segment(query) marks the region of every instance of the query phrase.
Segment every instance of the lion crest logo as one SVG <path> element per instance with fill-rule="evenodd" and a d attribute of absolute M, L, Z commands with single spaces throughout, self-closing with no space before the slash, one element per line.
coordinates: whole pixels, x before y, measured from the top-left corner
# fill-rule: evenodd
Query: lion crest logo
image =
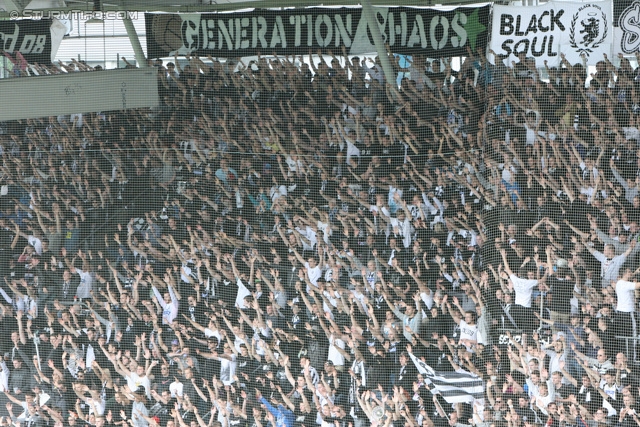
<path fill-rule="evenodd" d="M 608 33 L 607 15 L 603 11 L 599 5 L 591 4 L 584 5 L 573 15 L 570 27 L 570 46 L 581 55 L 586 55 L 587 57 L 606 40 Z M 578 25 L 581 29 L 577 29 Z"/>
<path fill-rule="evenodd" d="M 587 19 L 581 21 L 582 29 L 580 32 L 583 36 L 582 44 L 587 46 L 594 42 L 598 36 L 599 32 L 599 22 L 595 17 L 590 17 Z"/>

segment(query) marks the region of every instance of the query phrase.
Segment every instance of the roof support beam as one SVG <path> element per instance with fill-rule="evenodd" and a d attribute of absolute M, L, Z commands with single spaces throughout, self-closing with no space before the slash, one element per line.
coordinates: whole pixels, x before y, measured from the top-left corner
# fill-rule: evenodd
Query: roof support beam
<path fill-rule="evenodd" d="M 390 86 L 395 96 L 395 89 L 397 87 L 396 78 L 389 58 L 389 54 L 386 49 L 377 19 L 370 0 L 362 0 L 362 9 L 364 17 L 367 21 L 367 24 L 373 39 L 374 43 L 383 71 L 385 79 L 385 84 Z"/>
<path fill-rule="evenodd" d="M 148 66 L 137 32 L 130 18 L 130 14 L 126 14 L 126 16 L 123 22 L 131 44 L 134 51 L 135 57 L 138 67 L 143 68 Z"/>
<path fill-rule="evenodd" d="M 3 0 L 2 2 L 4 8 L 6 12 L 16 12 L 21 13 L 24 9 L 28 1 L 12 0 Z"/>

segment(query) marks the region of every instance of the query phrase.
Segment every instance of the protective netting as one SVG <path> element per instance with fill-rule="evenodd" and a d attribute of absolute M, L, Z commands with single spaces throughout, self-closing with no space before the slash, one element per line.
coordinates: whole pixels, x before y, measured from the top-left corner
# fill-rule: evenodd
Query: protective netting
<path fill-rule="evenodd" d="M 452 70 L 452 59 L 390 58 L 401 85 L 388 84 L 378 58 L 298 56 L 271 57 L 236 63 L 193 57 L 151 62 L 158 70 L 159 109 L 108 111 L 1 123 L 0 257 L 2 326 L 10 338 L 0 343 L 4 356 L 0 384 L 4 425 L 142 425 L 301 426 L 518 426 L 529 424 L 596 426 L 606 422 L 628 427 L 639 421 L 633 410 L 638 388 L 635 318 L 639 240 L 637 73 L 626 58 L 603 59 L 585 89 L 586 67 L 564 61 L 560 67 L 540 70 L 525 58 L 507 68 L 498 58 L 477 53 Z M 93 70 L 79 62 L 52 67 L 18 63 L 18 75 Z"/>

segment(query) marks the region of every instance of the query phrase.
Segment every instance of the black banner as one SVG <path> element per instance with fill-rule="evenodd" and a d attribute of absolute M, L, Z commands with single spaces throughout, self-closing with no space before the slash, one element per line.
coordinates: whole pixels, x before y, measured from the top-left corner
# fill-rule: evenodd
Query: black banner
<path fill-rule="evenodd" d="M 344 46 L 349 55 L 376 52 L 369 27 L 360 8 L 310 8 L 278 11 L 266 10 L 257 10 L 250 12 L 207 14 L 145 14 L 148 58 L 156 58 L 189 53 L 201 56 L 228 57 L 252 56 L 259 52 L 266 55 L 274 53 L 281 55 L 302 54 L 333 51 L 338 54 Z M 459 8 L 448 10 L 405 8 L 375 8 L 376 17 L 384 41 L 394 53 L 410 54 L 419 52 L 430 58 L 435 58 L 467 55 L 467 48 L 484 50 L 487 46 L 490 6 L 475 8 Z"/>
<path fill-rule="evenodd" d="M 52 21 L 45 19 L 40 20 L 16 20 L 0 21 L 0 49 L 12 55 L 16 52 L 20 52 L 29 63 L 37 63 L 47 65 L 51 63 L 51 50 L 52 46 L 50 25 Z"/>

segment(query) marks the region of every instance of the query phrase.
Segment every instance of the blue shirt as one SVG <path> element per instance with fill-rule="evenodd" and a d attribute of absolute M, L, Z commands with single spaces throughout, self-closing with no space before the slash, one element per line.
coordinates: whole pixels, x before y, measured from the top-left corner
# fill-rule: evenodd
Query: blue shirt
<path fill-rule="evenodd" d="M 514 180 L 512 184 L 504 180 L 502 180 L 503 185 L 504 185 L 506 190 L 511 196 L 512 201 L 514 204 L 517 202 L 519 195 L 521 192 L 519 184 Z"/>
<path fill-rule="evenodd" d="M 259 401 L 264 404 L 269 412 L 275 416 L 276 420 L 276 427 L 293 427 L 295 422 L 295 416 L 293 412 L 282 405 L 278 405 L 277 408 L 272 405 L 262 396 Z"/>

